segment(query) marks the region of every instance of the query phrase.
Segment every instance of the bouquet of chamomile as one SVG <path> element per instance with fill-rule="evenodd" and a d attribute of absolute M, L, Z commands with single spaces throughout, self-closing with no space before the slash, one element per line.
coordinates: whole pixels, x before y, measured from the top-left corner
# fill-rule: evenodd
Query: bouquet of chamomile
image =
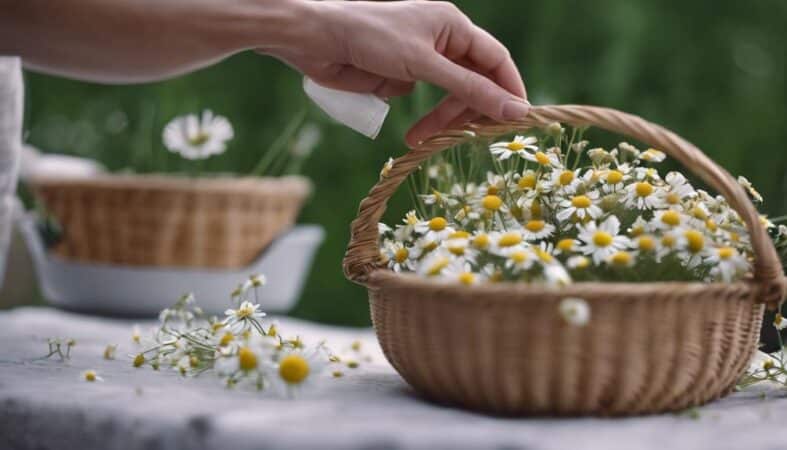
<path fill-rule="evenodd" d="M 454 148 L 436 156 L 407 179 L 415 208 L 407 213 L 401 223 L 394 225 L 379 224 L 381 262 L 394 271 L 415 272 L 423 276 L 470 285 L 503 281 L 539 282 L 557 286 L 577 281 L 735 281 L 751 271 L 751 247 L 745 224 L 724 198 L 696 188 L 679 171 L 660 171 L 658 165 L 665 160 L 665 154 L 656 148 L 641 149 L 624 141 L 613 148 L 594 147 L 584 138 L 585 128 L 567 130 L 556 122 L 545 129 L 497 142 L 477 142 Z M 763 200 L 747 179 L 738 179 L 757 203 Z M 763 217 L 763 226 L 775 227 Z M 391 159 L 382 172 L 390 170 Z"/>

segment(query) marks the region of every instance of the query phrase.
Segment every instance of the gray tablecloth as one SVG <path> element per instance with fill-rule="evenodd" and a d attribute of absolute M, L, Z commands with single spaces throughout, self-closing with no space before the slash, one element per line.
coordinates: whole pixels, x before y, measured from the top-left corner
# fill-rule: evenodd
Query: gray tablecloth
<path fill-rule="evenodd" d="M 697 415 L 667 415 L 621 419 L 523 419 L 497 418 L 429 404 L 419 399 L 382 358 L 371 331 L 327 327 L 281 317 L 281 329 L 303 336 L 307 342 L 323 338 L 337 351 L 359 338 L 376 360 L 337 379 L 325 377 L 295 400 L 258 392 L 224 389 L 219 381 L 208 374 L 194 379 L 183 379 L 173 372 L 131 368 L 129 356 L 136 349 L 130 339 L 132 322 L 82 316 L 49 309 L 24 308 L 0 313 L 0 448 L 126 449 L 286 449 L 290 448 L 381 449 L 415 448 L 432 449 L 628 449 L 787 449 L 787 392 L 769 387 L 738 393 L 700 409 Z M 70 361 L 35 360 L 47 352 L 47 336 L 73 337 L 78 341 Z M 96 369 L 105 381 L 94 383 L 84 382 L 80 373 L 89 368 Z M 119 344 L 117 361 L 103 360 L 103 348 L 110 343 Z"/>
<path fill-rule="evenodd" d="M 0 287 L 3 283 L 4 268 L 8 243 L 10 236 L 13 216 L 16 208 L 16 200 L 15 195 L 20 156 L 23 101 L 23 91 L 21 62 L 19 58 L 0 55 Z"/>

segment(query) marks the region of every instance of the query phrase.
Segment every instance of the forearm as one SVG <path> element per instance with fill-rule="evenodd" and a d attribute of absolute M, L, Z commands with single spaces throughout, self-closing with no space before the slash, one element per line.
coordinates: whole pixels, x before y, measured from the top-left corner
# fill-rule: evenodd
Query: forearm
<path fill-rule="evenodd" d="M 50 73 L 108 83 L 143 82 L 175 76 L 213 63 L 233 53 L 250 48 L 282 46 L 304 26 L 299 18 L 307 4 L 300 0 L 0 0 L 0 54 L 15 54 L 23 57 L 26 67 Z"/>

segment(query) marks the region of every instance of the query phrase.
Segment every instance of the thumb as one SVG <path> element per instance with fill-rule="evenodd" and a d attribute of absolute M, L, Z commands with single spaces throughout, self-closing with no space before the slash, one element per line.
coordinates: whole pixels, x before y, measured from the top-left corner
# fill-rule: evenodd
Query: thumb
<path fill-rule="evenodd" d="M 520 119 L 526 116 L 530 109 L 530 105 L 527 101 L 512 94 L 488 78 L 478 73 L 453 62 L 442 55 L 436 52 L 431 56 L 419 60 L 424 64 L 413 70 L 413 74 L 422 79 L 439 86 L 451 93 L 469 107 L 493 119 L 500 121 L 511 121 Z"/>

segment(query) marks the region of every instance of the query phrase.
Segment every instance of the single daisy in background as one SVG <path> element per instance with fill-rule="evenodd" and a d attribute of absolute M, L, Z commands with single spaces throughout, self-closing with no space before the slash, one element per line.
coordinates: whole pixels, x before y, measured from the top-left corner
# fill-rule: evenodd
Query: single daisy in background
<path fill-rule="evenodd" d="M 163 132 L 163 141 L 168 150 L 179 154 L 183 157 L 191 160 L 204 159 L 224 152 L 228 141 L 234 137 L 234 132 L 231 124 L 226 117 L 215 115 L 209 110 L 204 110 L 200 116 L 193 114 L 175 118 L 166 125 Z"/>
<path fill-rule="evenodd" d="M 561 300 L 558 307 L 559 314 L 568 324 L 579 327 L 584 326 L 589 322 L 591 313 L 590 307 L 584 299 L 573 297 L 568 297 Z"/>

